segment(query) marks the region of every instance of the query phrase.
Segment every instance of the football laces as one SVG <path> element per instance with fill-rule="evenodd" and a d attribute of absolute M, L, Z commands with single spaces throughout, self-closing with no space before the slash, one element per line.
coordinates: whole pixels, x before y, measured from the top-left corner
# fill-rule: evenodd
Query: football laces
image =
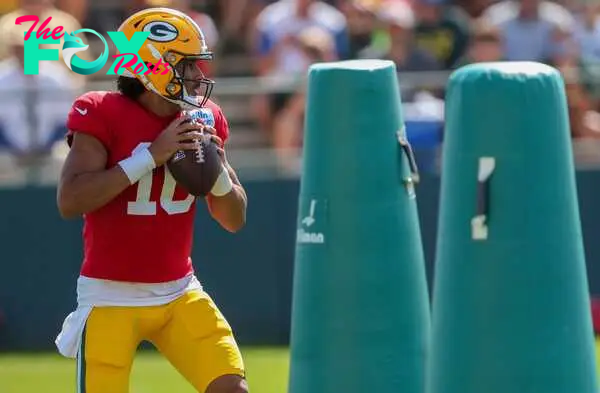
<path fill-rule="evenodd" d="M 205 161 L 204 143 L 206 142 L 207 137 L 211 137 L 209 135 L 203 134 L 200 140 L 200 143 L 196 151 L 196 162 L 199 163 L 204 163 Z"/>

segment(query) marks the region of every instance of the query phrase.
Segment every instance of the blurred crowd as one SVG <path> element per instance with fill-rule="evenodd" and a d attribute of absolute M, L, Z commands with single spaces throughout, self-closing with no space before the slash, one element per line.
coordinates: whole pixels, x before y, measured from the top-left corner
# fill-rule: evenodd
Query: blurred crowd
<path fill-rule="evenodd" d="M 24 94 L 21 101 L 13 92 L 34 83 L 66 96 L 85 86 L 82 77 L 73 75 L 59 61 L 40 65 L 40 76 L 26 78 L 22 73 L 23 51 L 23 30 L 30 26 L 15 27 L 14 22 L 18 15 L 35 14 L 42 20 L 49 16 L 54 17 L 48 27 L 63 25 L 68 32 L 86 26 L 101 33 L 116 30 L 122 20 L 133 12 L 146 7 L 165 6 L 182 10 L 190 15 L 204 31 L 209 44 L 222 59 L 229 52 L 241 53 L 248 64 L 248 76 L 296 78 L 301 81 L 311 63 L 326 61 L 375 58 L 393 60 L 401 73 L 422 76 L 401 78 L 402 97 L 414 113 L 430 112 L 439 118 L 443 110 L 443 82 L 438 76 L 472 62 L 524 60 L 544 62 L 560 69 L 565 75 L 573 139 L 594 139 L 600 137 L 600 0 L 236 0 L 3 0 L 0 4 L 0 59 L 0 129 L 5 142 L 17 152 L 46 149 L 54 134 L 61 131 L 56 122 L 68 110 L 69 100 L 48 99 L 38 94 Z M 283 150 L 301 147 L 304 110 L 303 90 L 277 91 L 255 95 L 248 99 L 257 127 L 271 145 Z M 206 64 L 205 72 L 210 76 L 222 76 L 221 63 Z M 88 78 L 103 77 L 99 73 Z M 38 129 L 27 134 L 26 129 Z"/>

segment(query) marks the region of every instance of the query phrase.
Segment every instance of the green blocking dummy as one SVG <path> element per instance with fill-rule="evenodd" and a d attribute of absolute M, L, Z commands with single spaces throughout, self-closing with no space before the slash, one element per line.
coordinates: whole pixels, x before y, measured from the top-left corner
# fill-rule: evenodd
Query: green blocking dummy
<path fill-rule="evenodd" d="M 397 138 L 404 135 L 400 99 L 395 66 L 390 61 L 351 61 L 313 65 L 309 73 L 303 167 L 298 215 L 292 315 L 290 393 L 398 393 L 423 393 L 425 363 L 429 333 L 429 313 L 424 264 L 414 189 L 409 180 L 414 178 L 415 169 Z"/>
<path fill-rule="evenodd" d="M 564 84 L 559 73 L 549 66 L 527 62 L 470 65 L 456 71 L 450 78 L 446 98 L 446 126 L 443 150 L 442 179 L 435 280 L 433 296 L 432 343 L 426 393 L 597 393 L 591 319 Z"/>

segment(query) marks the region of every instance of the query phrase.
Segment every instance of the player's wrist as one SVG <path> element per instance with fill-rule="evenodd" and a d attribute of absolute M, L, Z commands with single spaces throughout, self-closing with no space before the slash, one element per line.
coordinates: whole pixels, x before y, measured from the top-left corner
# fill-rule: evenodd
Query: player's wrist
<path fill-rule="evenodd" d="M 151 153 L 147 147 L 143 149 L 139 150 L 129 157 L 118 162 L 119 165 L 128 178 L 131 184 L 135 184 L 145 175 L 156 167 L 156 163 Z"/>
<path fill-rule="evenodd" d="M 223 165 L 221 173 L 217 179 L 210 192 L 213 195 L 219 197 L 223 196 L 227 194 L 233 190 L 233 183 L 229 174 L 227 167 Z"/>
<path fill-rule="evenodd" d="M 152 157 L 156 167 L 163 165 L 173 154 L 169 155 L 167 155 L 158 148 L 153 144 L 148 147 L 148 150 L 151 156 Z"/>

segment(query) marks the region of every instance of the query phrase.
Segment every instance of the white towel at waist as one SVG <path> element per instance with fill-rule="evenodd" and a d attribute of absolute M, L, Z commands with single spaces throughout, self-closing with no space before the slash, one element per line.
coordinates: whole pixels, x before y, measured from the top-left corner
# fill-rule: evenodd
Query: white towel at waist
<path fill-rule="evenodd" d="M 141 306 L 155 306 L 170 303 L 191 290 L 202 290 L 202 286 L 194 275 L 189 275 L 181 279 L 169 282 L 153 284 L 130 283 L 96 279 L 80 276 L 77 283 L 78 303 L 76 310 L 69 314 L 64 321 L 60 332 L 55 341 L 57 347 L 60 354 L 69 358 L 76 358 L 82 335 L 87 319 L 94 307 L 109 306 L 126 306 L 130 307 Z"/>

